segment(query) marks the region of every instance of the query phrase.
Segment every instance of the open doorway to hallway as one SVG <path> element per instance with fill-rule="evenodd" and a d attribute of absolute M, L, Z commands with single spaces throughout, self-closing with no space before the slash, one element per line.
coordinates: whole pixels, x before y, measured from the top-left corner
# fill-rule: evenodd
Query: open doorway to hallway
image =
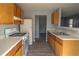
<path fill-rule="evenodd" d="M 36 39 L 34 40 L 45 41 L 46 41 L 46 34 L 47 22 L 47 16 L 45 15 L 36 15 L 35 18 L 35 37 Z"/>
<path fill-rule="evenodd" d="M 32 42 L 34 43 L 30 46 L 29 47 L 29 56 L 54 56 L 55 55 L 49 45 L 46 41 L 46 37 L 47 25 L 47 16 L 45 15 L 36 15 L 35 18 L 35 39 L 36 37 L 35 42 Z"/>

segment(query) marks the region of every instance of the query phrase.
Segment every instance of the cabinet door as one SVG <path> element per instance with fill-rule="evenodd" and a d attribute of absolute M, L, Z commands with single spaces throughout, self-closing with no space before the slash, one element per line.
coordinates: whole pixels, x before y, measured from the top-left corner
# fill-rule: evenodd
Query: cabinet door
<path fill-rule="evenodd" d="M 59 12 L 57 10 L 54 15 L 54 24 L 57 25 L 59 24 Z"/>
<path fill-rule="evenodd" d="M 22 9 L 20 8 L 21 14 L 20 12 L 21 15 L 21 19 L 23 15 L 24 17 L 24 13 Z"/>
<path fill-rule="evenodd" d="M 20 12 L 21 24 L 24 24 L 24 20 L 22 16 L 23 16 L 23 12 L 21 8 L 20 7 Z"/>
<path fill-rule="evenodd" d="M 54 13 L 52 13 L 51 16 L 51 23 L 54 24 Z"/>
<path fill-rule="evenodd" d="M 56 41 L 55 44 L 55 51 L 56 55 L 61 56 L 62 56 L 62 50 L 63 50 L 61 45 Z"/>
<path fill-rule="evenodd" d="M 58 25 L 59 23 L 59 11 L 55 11 L 52 13 L 51 20 L 52 24 Z"/>
<path fill-rule="evenodd" d="M 55 37 L 53 36 L 51 36 L 50 40 L 51 38 L 51 45 L 53 50 L 55 50 Z"/>
<path fill-rule="evenodd" d="M 0 4 L 0 24 L 13 24 L 13 16 L 16 16 L 16 8 L 15 4 L 9 3 L 2 3 L 4 4 Z"/>
<path fill-rule="evenodd" d="M 50 45 L 53 51 L 55 51 L 55 37 L 51 35 L 53 34 L 49 34 L 48 37 L 48 42 Z"/>
<path fill-rule="evenodd" d="M 49 46 L 51 41 L 50 38 L 50 33 L 48 31 L 48 40 Z"/>
<path fill-rule="evenodd" d="M 19 56 L 23 55 L 23 50 L 22 41 L 20 41 L 17 45 L 10 50 L 5 56 L 17 56 L 18 55 Z"/>
<path fill-rule="evenodd" d="M 19 6 L 19 16 L 21 19 L 21 8 Z"/>
<path fill-rule="evenodd" d="M 23 54 L 23 47 L 19 48 L 20 49 L 16 52 L 15 56 L 22 56 Z"/>
<path fill-rule="evenodd" d="M 17 9 L 16 7 L 16 17 L 21 18 L 21 8 L 17 5 L 16 4 Z"/>
<path fill-rule="evenodd" d="M 13 49 L 8 52 L 5 56 L 14 56 L 16 52 L 16 48 L 14 47 Z"/>
<path fill-rule="evenodd" d="M 13 9 L 12 6 L 14 5 L 10 4 L 4 3 L 6 4 L 2 3 L 4 4 L 0 4 L 0 24 L 9 24 L 13 22 L 12 20 L 13 12 L 12 13 Z"/>
<path fill-rule="evenodd" d="M 49 33 L 48 35 L 48 41 L 49 45 L 51 45 L 51 41 Z"/>
<path fill-rule="evenodd" d="M 0 24 L 15 24 L 14 18 L 12 17 L 16 16 L 17 17 L 21 17 L 21 9 L 19 7 L 18 8 L 16 4 L 10 3 L 2 3 L 4 4 L 0 4 Z M 16 20 L 16 24 L 19 24 L 17 22 Z M 20 23 L 20 22 L 19 21 L 19 23 Z"/>

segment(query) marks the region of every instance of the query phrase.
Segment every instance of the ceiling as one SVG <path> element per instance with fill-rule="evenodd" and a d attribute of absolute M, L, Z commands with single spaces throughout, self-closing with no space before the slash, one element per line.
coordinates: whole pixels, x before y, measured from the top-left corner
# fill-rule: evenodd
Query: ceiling
<path fill-rule="evenodd" d="M 59 8 L 61 8 L 62 12 L 62 14 L 66 16 L 69 15 L 76 14 L 74 13 L 79 13 L 79 3 L 18 3 L 18 4 L 23 10 L 25 14 L 27 11 L 31 11 L 31 12 L 35 10 L 42 10 L 40 11 L 44 10 L 42 11 L 46 10 L 50 12 L 51 10 L 52 12 L 56 9 Z"/>

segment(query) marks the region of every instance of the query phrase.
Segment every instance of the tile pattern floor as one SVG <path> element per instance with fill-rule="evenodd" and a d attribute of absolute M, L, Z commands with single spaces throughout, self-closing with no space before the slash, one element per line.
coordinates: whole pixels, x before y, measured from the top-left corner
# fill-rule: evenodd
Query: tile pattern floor
<path fill-rule="evenodd" d="M 38 39 L 32 44 L 34 45 L 29 46 L 29 52 L 28 56 L 55 56 L 54 52 L 53 52 L 47 42 L 41 39 L 39 41 Z"/>

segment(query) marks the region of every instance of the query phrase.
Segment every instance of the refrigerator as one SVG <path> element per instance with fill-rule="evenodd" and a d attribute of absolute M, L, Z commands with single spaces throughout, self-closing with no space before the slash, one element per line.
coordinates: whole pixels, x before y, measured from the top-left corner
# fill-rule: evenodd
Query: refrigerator
<path fill-rule="evenodd" d="M 28 31 L 29 35 L 29 45 L 32 45 L 32 19 L 24 19 L 24 23 L 20 25 L 20 32 L 22 32 L 27 33 Z"/>

